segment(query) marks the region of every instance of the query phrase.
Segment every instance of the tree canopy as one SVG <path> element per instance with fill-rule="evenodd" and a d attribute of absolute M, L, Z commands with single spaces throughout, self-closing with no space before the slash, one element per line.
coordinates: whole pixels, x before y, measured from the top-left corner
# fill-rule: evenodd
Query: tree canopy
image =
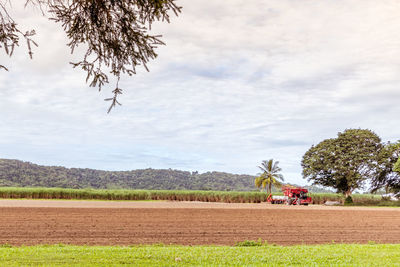
<path fill-rule="evenodd" d="M 154 21 L 169 21 L 171 12 L 177 15 L 182 9 L 175 4 L 175 0 L 26 0 L 25 6 L 32 5 L 39 6 L 42 11 L 43 15 L 49 16 L 49 19 L 61 24 L 69 39 L 68 45 L 73 54 L 77 46 L 85 46 L 86 52 L 80 61 L 71 63 L 74 68 L 80 68 L 87 73 L 86 80 L 93 87 L 98 87 L 99 91 L 105 83 L 109 82 L 107 71 L 118 79 L 111 98 L 105 99 L 111 102 L 108 113 L 116 104 L 120 104 L 117 99 L 118 95 L 122 94 L 122 90 L 118 84 L 122 74 L 132 75 L 136 73 L 136 67 L 142 64 L 147 71 L 146 64 L 157 56 L 155 49 L 160 45 L 164 45 L 159 35 L 150 35 L 149 31 Z M 12 56 L 15 48 L 19 46 L 21 38 L 26 41 L 29 55 L 32 59 L 33 51 L 32 46 L 37 46 L 33 38 L 36 33 L 34 29 L 24 32 L 20 29 L 18 23 L 10 16 L 11 0 L 0 0 L 0 48 L 4 48 L 6 54 Z M 0 69 L 7 70 L 6 66 L 0 65 Z"/>
<path fill-rule="evenodd" d="M 400 157 L 395 164 L 393 170 L 399 174 L 400 174 Z"/>
<path fill-rule="evenodd" d="M 311 181 L 315 184 L 334 188 L 339 192 L 349 196 L 356 189 L 362 188 L 366 180 L 374 178 L 379 171 L 379 156 L 383 145 L 380 138 L 373 131 L 362 129 L 349 129 L 339 133 L 337 138 L 327 139 L 312 147 L 306 152 L 302 159 L 303 177 Z"/>
<path fill-rule="evenodd" d="M 373 192 L 383 187 L 384 187 L 387 192 L 391 192 L 400 193 L 400 141 L 396 143 L 390 143 L 386 144 L 384 148 L 380 152 L 378 161 L 379 165 L 379 171 L 372 181 Z"/>

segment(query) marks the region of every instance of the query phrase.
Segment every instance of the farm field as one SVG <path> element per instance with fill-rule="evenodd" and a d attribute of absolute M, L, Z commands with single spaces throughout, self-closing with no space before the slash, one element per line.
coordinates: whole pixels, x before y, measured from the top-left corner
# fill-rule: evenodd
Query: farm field
<path fill-rule="evenodd" d="M 378 243 L 400 243 L 400 208 L 339 207 L 328 207 L 315 205 L 306 207 L 260 204 L 181 202 L 116 202 L 98 201 L 0 200 L 0 244 L 23 245 L 50 244 L 96 245 L 109 246 L 116 245 L 155 244 L 159 243 L 183 245 L 232 245 L 241 241 L 262 239 L 270 244 L 287 245 L 337 243 L 367 243 L 372 241 Z"/>

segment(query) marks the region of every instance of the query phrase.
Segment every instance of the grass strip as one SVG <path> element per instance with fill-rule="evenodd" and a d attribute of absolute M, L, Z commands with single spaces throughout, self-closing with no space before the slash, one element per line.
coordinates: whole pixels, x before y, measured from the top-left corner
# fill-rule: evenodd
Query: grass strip
<path fill-rule="evenodd" d="M 160 245 L 123 247 L 113 246 L 107 247 L 93 246 L 41 245 L 40 246 L 0 247 L 0 266 L 243 266 L 400 266 L 400 244 L 393 245 L 385 244 L 369 244 L 365 245 L 353 244 L 330 244 L 326 245 L 275 246 L 269 245 L 250 247 L 206 246 L 164 246 Z"/>

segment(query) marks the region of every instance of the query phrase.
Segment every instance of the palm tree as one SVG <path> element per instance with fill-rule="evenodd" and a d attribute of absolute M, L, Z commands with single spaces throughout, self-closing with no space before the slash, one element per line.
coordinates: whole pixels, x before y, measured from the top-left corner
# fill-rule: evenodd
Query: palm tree
<path fill-rule="evenodd" d="M 257 166 L 263 171 L 255 180 L 255 186 L 259 188 L 264 189 L 268 186 L 267 193 L 270 194 L 272 189 L 272 185 L 278 186 L 282 185 L 280 181 L 284 181 L 283 175 L 279 173 L 282 169 L 278 166 L 279 162 L 280 161 L 273 162 L 273 159 L 271 159 L 267 161 L 266 160 L 262 161 L 261 166 Z"/>

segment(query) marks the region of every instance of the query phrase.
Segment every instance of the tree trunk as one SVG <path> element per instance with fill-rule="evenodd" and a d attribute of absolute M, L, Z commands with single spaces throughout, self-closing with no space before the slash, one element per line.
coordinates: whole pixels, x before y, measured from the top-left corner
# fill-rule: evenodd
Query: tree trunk
<path fill-rule="evenodd" d="M 352 192 L 352 190 L 350 189 L 346 191 L 345 192 L 345 197 L 348 198 L 346 197 L 351 196 Z"/>

